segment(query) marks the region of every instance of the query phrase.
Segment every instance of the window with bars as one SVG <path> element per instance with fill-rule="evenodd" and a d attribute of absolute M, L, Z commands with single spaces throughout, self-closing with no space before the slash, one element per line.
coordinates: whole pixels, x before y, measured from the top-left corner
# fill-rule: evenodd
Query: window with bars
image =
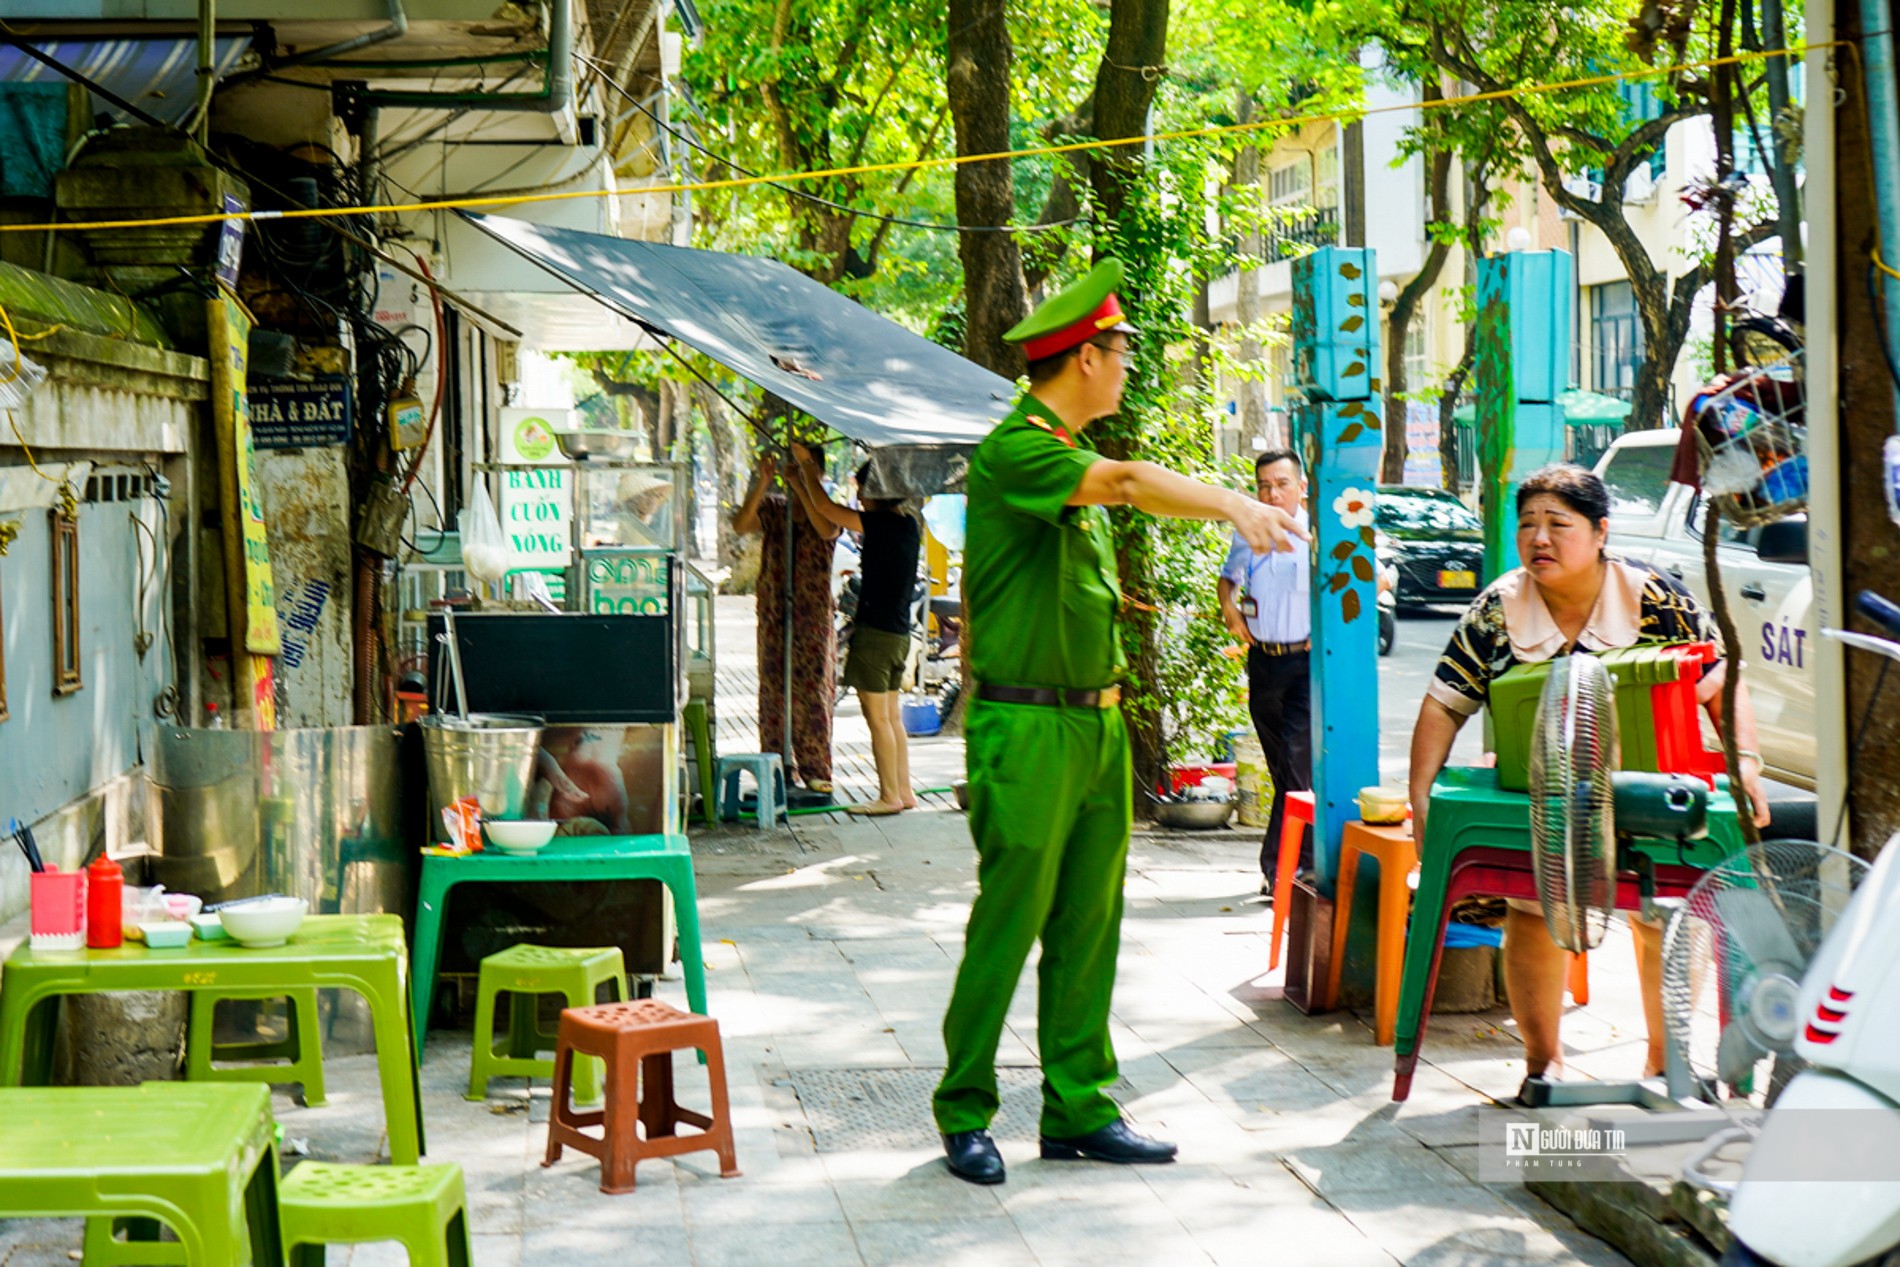
<path fill-rule="evenodd" d="M 1311 205 L 1312 182 L 1310 166 L 1305 158 L 1301 157 L 1293 161 L 1270 169 L 1268 177 L 1269 203 L 1274 206 Z"/>
<path fill-rule="evenodd" d="M 1643 335 L 1634 300 L 1633 288 L 1627 280 L 1590 287 L 1590 336 L 1594 391 L 1628 400 L 1633 391 L 1636 372 L 1643 359 Z"/>
<path fill-rule="evenodd" d="M 83 687 L 81 664 L 78 524 L 76 519 L 55 510 L 50 513 L 52 548 L 52 572 L 54 695 L 61 696 L 76 692 Z"/>

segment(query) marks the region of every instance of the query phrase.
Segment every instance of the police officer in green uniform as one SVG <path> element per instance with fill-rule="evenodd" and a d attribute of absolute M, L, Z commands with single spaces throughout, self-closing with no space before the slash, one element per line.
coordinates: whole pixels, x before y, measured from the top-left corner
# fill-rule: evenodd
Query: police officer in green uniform
<path fill-rule="evenodd" d="M 944 1030 L 948 1067 L 932 1103 L 952 1173 L 974 1183 L 1002 1183 L 1005 1167 L 987 1128 L 999 1105 L 994 1060 L 1006 1013 L 1030 949 L 1040 939 L 1038 1035 L 1042 1067 L 1041 1157 L 1126 1163 L 1170 1161 L 1176 1148 L 1132 1132 L 1105 1091 L 1119 1073 L 1108 1030 L 1132 807 L 1131 767 L 1118 683 L 1126 668 L 1115 620 L 1122 601 L 1104 505 L 1129 505 L 1159 516 L 1230 521 L 1255 550 L 1290 549 L 1299 531 L 1284 513 L 1243 494 L 1194 482 L 1149 463 L 1108 461 L 1078 444 L 1083 427 L 1119 410 L 1131 334 L 1115 293 L 1124 275 L 1120 261 L 1105 259 L 1080 281 L 1048 300 L 1004 338 L 1025 345 L 1031 390 L 977 448 L 968 473 L 963 585 L 974 692 L 966 723 L 966 761 L 979 886 Z"/>

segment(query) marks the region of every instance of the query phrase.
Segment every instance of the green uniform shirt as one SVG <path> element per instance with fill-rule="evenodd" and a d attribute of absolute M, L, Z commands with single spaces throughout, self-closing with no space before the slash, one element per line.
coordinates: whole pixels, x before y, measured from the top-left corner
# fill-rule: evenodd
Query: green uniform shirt
<path fill-rule="evenodd" d="M 1116 622 L 1121 597 L 1106 512 L 1102 508 L 1065 506 L 1097 454 L 1074 445 L 1054 413 L 1027 394 L 975 451 L 968 474 L 963 586 L 971 623 L 972 671 L 978 683 L 1094 690 L 1118 683 L 1125 669 Z"/>

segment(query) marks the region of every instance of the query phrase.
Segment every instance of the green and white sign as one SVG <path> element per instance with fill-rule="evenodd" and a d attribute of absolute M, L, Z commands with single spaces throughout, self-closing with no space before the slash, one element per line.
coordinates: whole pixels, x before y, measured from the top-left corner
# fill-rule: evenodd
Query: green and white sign
<path fill-rule="evenodd" d="M 555 430 L 569 426 L 568 411 L 505 408 L 500 411 L 502 461 L 508 468 L 501 472 L 500 518 L 508 549 L 508 569 L 561 569 L 567 567 L 573 555 L 573 477 L 555 440 Z"/>

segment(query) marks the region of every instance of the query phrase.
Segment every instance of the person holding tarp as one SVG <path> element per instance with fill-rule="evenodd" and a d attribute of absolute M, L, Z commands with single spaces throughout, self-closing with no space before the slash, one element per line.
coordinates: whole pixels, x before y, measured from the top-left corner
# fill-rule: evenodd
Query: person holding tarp
<path fill-rule="evenodd" d="M 733 530 L 742 535 L 761 534 L 761 565 L 756 589 L 759 751 L 781 754 L 788 792 L 795 780 L 814 793 L 829 796 L 832 791 L 832 735 L 835 665 L 835 601 L 831 589 L 833 549 L 839 528 L 813 510 L 801 481 L 788 475 L 785 483 L 792 489 L 790 573 L 786 571 L 787 497 L 767 491 L 778 468 L 775 456 L 761 452 L 756 480 L 732 518 Z M 786 651 L 786 587 L 790 585 L 790 681 L 799 685 L 790 694 L 792 752 L 784 752 L 787 696 Z"/>
<path fill-rule="evenodd" d="M 795 442 L 792 448 L 796 466 L 790 478 L 816 515 L 840 529 L 859 533 L 862 544 L 861 588 L 842 681 L 857 691 L 871 735 L 880 793 L 870 802 L 845 806 L 848 813 L 880 817 L 916 807 L 917 799 L 910 780 L 907 737 L 900 710 L 902 688 L 911 657 L 913 592 L 916 586 L 923 525 L 914 515 L 905 512 L 900 501 L 865 497 L 870 463 L 862 465 L 856 475 L 861 510 L 832 501 L 820 482 L 820 469 L 811 450 Z"/>
<path fill-rule="evenodd" d="M 1104 505 L 1126 505 L 1162 517 L 1229 521 L 1252 549 L 1285 551 L 1306 534 L 1286 512 L 1238 492 L 1205 485 L 1146 462 L 1106 460 L 1078 442 L 1084 427 L 1119 410 L 1132 334 L 1116 297 L 1124 266 L 1106 258 L 1083 279 L 1048 300 L 1004 338 L 1024 345 L 1030 389 L 976 449 L 968 471 L 963 591 L 969 618 L 965 641 L 975 685 L 965 728 L 970 824 L 978 855 L 978 889 L 944 1029 L 947 1068 L 932 1105 L 952 1174 L 972 1183 L 1001 1183 L 1005 1166 L 987 1127 L 999 1107 L 995 1055 L 1008 1008 L 1031 946 L 1040 941 L 1038 1036 L 1042 1066 L 1041 1157 L 1136 1163 L 1172 1161 L 1176 1146 L 1138 1135 L 1105 1090 L 1119 1075 L 1107 1025 L 1119 941 L 1124 871 L 1132 817 L 1132 772 L 1118 684 L 1126 669 L 1115 618 L 1123 602 Z"/>

